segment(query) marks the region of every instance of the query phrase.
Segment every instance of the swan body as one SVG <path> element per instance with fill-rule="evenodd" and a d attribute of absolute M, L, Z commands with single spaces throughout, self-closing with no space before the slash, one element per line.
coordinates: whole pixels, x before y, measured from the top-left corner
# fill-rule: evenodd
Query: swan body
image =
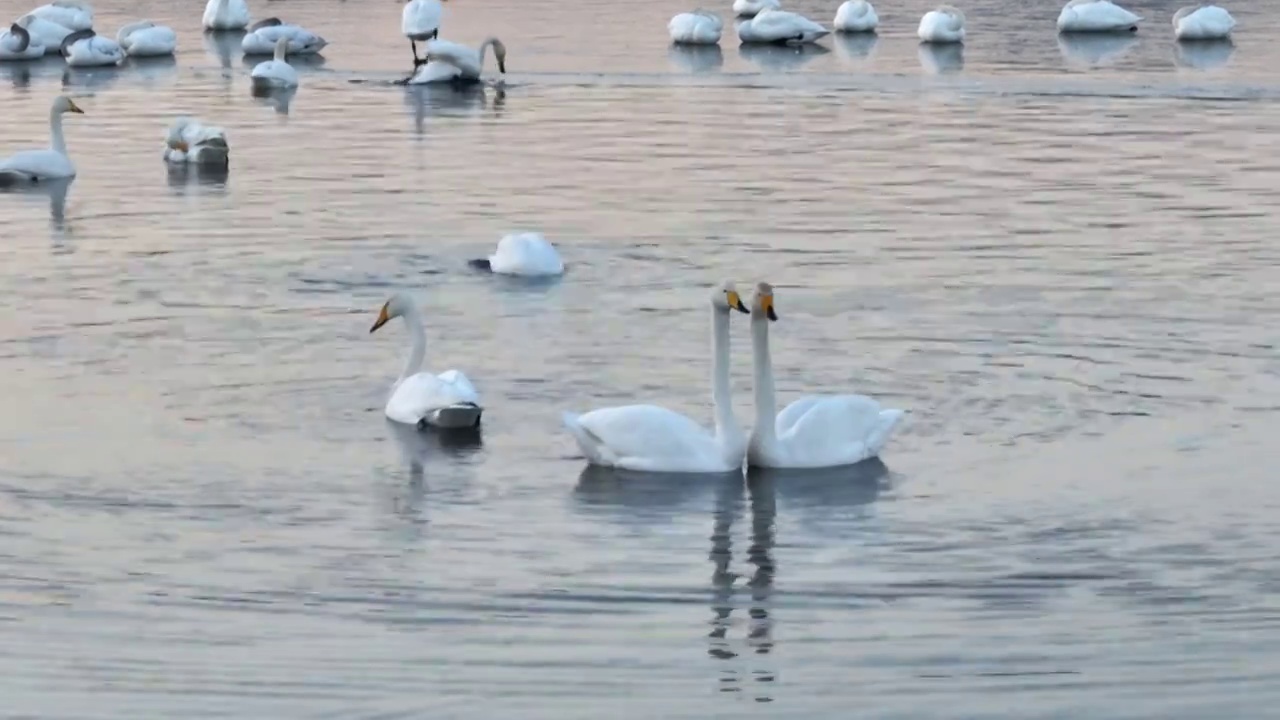
<path fill-rule="evenodd" d="M 420 67 L 406 83 L 413 85 L 447 82 L 470 84 L 480 81 L 484 62 L 489 47 L 493 48 L 495 58 L 500 73 L 505 74 L 506 48 L 499 39 L 491 37 L 485 40 L 477 50 L 462 44 L 444 40 L 431 40 L 425 43 L 426 64 Z"/>
<path fill-rule="evenodd" d="M 918 37 L 922 42 L 939 43 L 956 43 L 963 42 L 965 37 L 965 17 L 961 11 L 953 7 L 944 5 L 939 7 L 923 16 L 918 27 Z"/>
<path fill-rule="evenodd" d="M 746 446 L 746 438 L 734 417 L 730 399 L 729 364 L 729 323 L 731 311 L 747 312 L 733 284 L 727 281 L 715 288 L 712 298 L 713 368 L 713 401 L 715 409 L 715 431 L 711 432 L 690 418 L 657 405 L 640 404 L 599 409 L 580 415 L 562 414 L 563 423 L 591 465 L 646 472 L 718 473 L 741 469 Z"/>
<path fill-rule="evenodd" d="M 290 40 L 286 37 L 280 37 L 277 42 L 273 59 L 258 64 L 251 70 L 251 80 L 255 89 L 264 90 L 298 87 L 298 76 L 296 71 L 286 60 Z"/>
<path fill-rule="evenodd" d="M 181 164 L 193 164 L 209 166 L 224 167 L 229 164 L 229 149 L 225 133 L 221 128 L 204 125 L 194 119 L 187 117 L 180 117 L 169 128 L 166 135 L 166 143 L 163 157 L 167 162 Z"/>
<path fill-rule="evenodd" d="M 753 298 L 751 314 L 756 422 L 748 443 L 747 456 L 748 467 L 789 468 L 817 468 L 850 465 L 879 455 L 904 413 L 896 409 L 883 409 L 874 399 L 859 395 L 826 395 L 801 397 L 777 414 L 772 366 L 768 343 L 768 325 L 777 319 L 773 303 L 773 288 L 766 283 L 760 283 Z"/>
<path fill-rule="evenodd" d="M 14 24 L 26 30 L 30 36 L 32 44 L 43 46 L 45 54 L 58 54 L 64 39 L 74 31 L 59 24 L 28 14 L 18 19 Z"/>
<path fill-rule="evenodd" d="M 750 20 L 739 25 L 737 29 L 740 41 L 744 43 L 774 43 L 792 45 L 800 45 L 814 42 L 830 33 L 823 26 L 796 13 L 787 11 L 766 9 L 758 13 Z"/>
<path fill-rule="evenodd" d="M 69 112 L 79 114 L 84 112 L 67 96 L 59 96 L 53 102 L 50 109 L 50 122 L 51 145 L 48 149 L 23 151 L 0 160 L 0 182 L 21 182 L 26 183 L 71 178 L 75 177 L 76 171 L 67 153 L 62 125 L 62 115 Z"/>
<path fill-rule="evenodd" d="M 370 332 L 374 332 L 394 317 L 403 317 L 410 331 L 412 340 L 411 351 L 401 376 L 395 383 L 385 408 L 386 417 L 394 421 L 419 427 L 430 426 L 448 429 L 462 429 L 479 427 L 482 411 L 477 391 L 468 378 L 458 370 L 449 370 L 438 375 L 419 370 L 425 354 L 425 336 L 420 314 L 412 299 L 399 292 L 386 302 Z"/>
<path fill-rule="evenodd" d="M 46 49 L 27 29 L 15 23 L 8 29 L 0 33 L 0 61 L 25 60 L 39 59 L 45 55 Z"/>
<path fill-rule="evenodd" d="M 202 19 L 202 26 L 206 31 L 244 30 L 250 24 L 250 14 L 245 0 L 208 0 Z"/>
<path fill-rule="evenodd" d="M 111 38 L 99 36 L 91 30 L 84 30 L 71 33 L 62 41 L 61 52 L 66 60 L 67 65 L 73 67 L 98 67 L 120 64 L 125 58 L 125 52 L 121 45 Z"/>
<path fill-rule="evenodd" d="M 723 22 L 717 15 L 701 9 L 697 9 L 691 12 L 677 14 L 669 21 L 668 28 L 671 40 L 678 44 L 703 45 L 713 45 L 719 43 L 723 28 Z"/>
<path fill-rule="evenodd" d="M 878 26 L 878 17 L 871 3 L 866 0 L 847 0 L 838 7 L 833 24 L 834 30 L 838 32 L 873 32 Z"/>
<path fill-rule="evenodd" d="M 54 2 L 41 6 L 33 10 L 29 14 L 42 19 L 62 26 L 72 31 L 89 30 L 93 28 L 93 10 L 89 4 L 78 0 L 55 0 Z"/>
<path fill-rule="evenodd" d="M 288 53 L 294 55 L 318 54 L 329 43 L 322 37 L 297 25 L 283 23 L 277 18 L 269 18 L 253 24 L 241 42 L 242 51 L 247 55 L 272 54 L 278 41 L 283 38 L 288 40 Z"/>
<path fill-rule="evenodd" d="M 1070 0 L 1062 9 L 1057 21 L 1057 27 L 1060 32 L 1104 32 L 1137 31 L 1137 23 L 1141 21 L 1141 17 L 1107 0 Z"/>
<path fill-rule="evenodd" d="M 156 57 L 173 55 L 176 49 L 177 39 L 175 32 L 169 27 L 157 25 L 147 19 L 124 26 L 117 34 L 117 41 L 124 50 L 127 55 L 134 57 Z"/>
<path fill-rule="evenodd" d="M 732 7 L 734 12 L 737 17 L 746 18 L 750 18 L 755 16 L 764 10 L 776 10 L 781 8 L 779 0 L 735 0 Z"/>
<path fill-rule="evenodd" d="M 554 246 L 541 233 L 530 232 L 505 235 L 500 239 L 496 251 L 486 259 L 475 263 L 497 274 L 530 277 L 556 276 L 564 273 L 564 265 Z"/>
<path fill-rule="evenodd" d="M 1200 40 L 1223 39 L 1228 38 L 1236 23 L 1228 10 L 1215 5 L 1184 7 L 1176 12 L 1173 19 L 1175 38 L 1179 40 Z"/>

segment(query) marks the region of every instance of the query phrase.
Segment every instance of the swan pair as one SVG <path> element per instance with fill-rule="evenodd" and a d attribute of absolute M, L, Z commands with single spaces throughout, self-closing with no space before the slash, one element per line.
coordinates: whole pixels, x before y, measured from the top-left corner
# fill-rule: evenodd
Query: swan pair
<path fill-rule="evenodd" d="M 904 414 L 900 409 L 882 409 L 873 399 L 857 395 L 804 396 L 777 413 L 768 335 L 770 323 L 777 321 L 773 286 L 759 282 L 749 310 L 743 303 L 733 282 L 725 281 L 715 288 L 711 297 L 713 354 L 712 391 L 715 429 L 712 433 L 688 417 L 655 405 L 632 405 L 600 409 L 581 415 L 563 414 L 563 422 L 590 464 L 646 472 L 714 473 L 741 470 L 744 458 L 749 466 L 781 468 L 819 468 L 853 464 L 878 455 Z M 731 407 L 729 373 L 729 326 L 731 311 L 751 314 L 754 359 L 756 427 L 748 437 L 737 423 Z"/>
<path fill-rule="evenodd" d="M 1142 17 L 1108 0 L 1070 0 L 1063 8 L 1057 20 L 1058 31 L 1066 33 L 1091 33 L 1136 32 Z M 1179 40 L 1210 40 L 1227 38 L 1235 27 L 1235 20 L 1227 10 L 1212 4 L 1184 7 L 1177 11 L 1172 18 L 1175 38 Z"/>
<path fill-rule="evenodd" d="M 49 117 L 51 144 L 47 149 L 22 151 L 0 160 L 0 184 L 27 184 L 75 177 L 76 171 L 68 155 L 63 132 L 62 117 L 65 113 L 84 114 L 82 110 L 67 96 L 58 96 L 52 103 Z"/>

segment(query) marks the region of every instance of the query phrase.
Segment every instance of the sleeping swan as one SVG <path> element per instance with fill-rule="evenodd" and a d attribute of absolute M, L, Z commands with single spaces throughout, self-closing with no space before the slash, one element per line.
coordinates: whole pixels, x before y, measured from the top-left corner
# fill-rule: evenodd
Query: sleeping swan
<path fill-rule="evenodd" d="M 693 11 L 677 14 L 668 23 L 669 34 L 672 42 L 679 44 L 700 45 L 716 45 L 720 40 L 723 28 L 723 22 L 718 16 L 700 8 Z"/>
<path fill-rule="evenodd" d="M 960 43 L 964 41 L 965 35 L 965 18 L 962 12 L 954 7 L 943 5 L 925 14 L 922 18 L 918 28 L 918 37 L 922 42 L 935 43 Z"/>
<path fill-rule="evenodd" d="M 225 133 L 221 128 L 205 126 L 191 117 L 180 117 L 171 125 L 166 134 L 165 148 L 163 157 L 168 162 L 178 164 L 193 164 L 206 166 L 223 167 L 229 165 L 229 150 Z"/>
<path fill-rule="evenodd" d="M 1223 39 L 1228 38 L 1236 23 L 1234 19 L 1228 11 L 1215 5 L 1185 7 L 1177 11 L 1172 18 L 1176 40 L 1208 40 Z"/>
<path fill-rule="evenodd" d="M 1070 0 L 1062 9 L 1057 21 L 1057 27 L 1060 32 L 1137 32 L 1137 23 L 1141 21 L 1141 17 L 1107 0 Z"/>
<path fill-rule="evenodd" d="M 26 28 L 14 22 L 9 29 L 0 33 L 0 61 L 17 60 L 30 60 L 42 58 L 45 54 L 45 46 L 32 36 Z"/>
<path fill-rule="evenodd" d="M 129 57 L 157 57 L 173 55 L 176 49 L 177 38 L 175 32 L 169 27 L 155 24 L 147 19 L 124 26 L 117 34 L 117 41 Z"/>
<path fill-rule="evenodd" d="M 831 33 L 823 26 L 796 13 L 787 11 L 766 9 L 757 14 L 750 20 L 744 21 L 737 26 L 737 32 L 741 43 L 781 44 L 794 46 L 813 43 Z"/>
<path fill-rule="evenodd" d="M 496 251 L 486 259 L 471 260 L 472 266 L 498 274 L 529 277 L 541 277 L 561 275 L 564 271 L 564 265 L 554 246 L 540 233 L 528 232 L 505 235 L 500 239 Z"/>

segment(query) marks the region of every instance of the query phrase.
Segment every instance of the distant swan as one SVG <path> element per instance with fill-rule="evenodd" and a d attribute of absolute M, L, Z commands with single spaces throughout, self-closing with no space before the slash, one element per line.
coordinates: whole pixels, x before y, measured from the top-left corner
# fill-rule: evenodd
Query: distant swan
<path fill-rule="evenodd" d="M 1236 22 L 1227 10 L 1215 5 L 1185 7 L 1177 11 L 1172 20 L 1175 31 L 1175 38 L 1179 40 L 1202 40 L 1225 39 L 1231 34 Z"/>
<path fill-rule="evenodd" d="M 1070 0 L 1062 9 L 1057 21 L 1057 27 L 1060 32 L 1098 32 L 1137 31 L 1137 23 L 1141 21 L 1141 17 L 1107 0 Z"/>
<path fill-rule="evenodd" d="M 88 3 L 77 0 L 55 0 L 55 1 L 32 10 L 29 14 L 51 22 L 56 23 L 73 31 L 90 30 L 93 26 L 93 9 Z"/>
<path fill-rule="evenodd" d="M 878 22 L 878 17 L 871 3 L 866 0 L 846 0 L 838 7 L 833 24 L 834 31 L 848 33 L 871 32 L 877 28 Z"/>
<path fill-rule="evenodd" d="M 496 251 L 486 259 L 470 261 L 473 266 L 498 274 L 531 277 L 561 275 L 564 271 L 564 265 L 554 246 L 541 233 L 527 232 L 506 235 L 500 239 Z"/>
<path fill-rule="evenodd" d="M 747 18 L 753 17 L 764 10 L 770 9 L 776 10 L 781 8 L 779 0 L 735 0 L 732 7 L 736 17 Z"/>
<path fill-rule="evenodd" d="M 943 5 L 925 14 L 922 18 L 918 28 L 918 37 L 922 42 L 939 43 L 956 43 L 963 42 L 965 37 L 965 18 L 963 13 L 954 7 Z"/>
<path fill-rule="evenodd" d="M 202 26 L 206 31 L 244 30 L 250 24 L 250 14 L 245 0 L 208 0 L 202 19 Z"/>
<path fill-rule="evenodd" d="M 764 9 L 753 18 L 738 25 L 737 32 L 741 43 L 773 43 L 791 45 L 801 45 L 814 42 L 831 33 L 823 26 L 796 13 L 787 11 Z"/>
<path fill-rule="evenodd" d="M 678 14 L 671 18 L 668 25 L 670 37 L 673 42 L 679 44 L 702 45 L 711 45 L 718 44 L 722 35 L 723 21 L 715 14 L 699 8 L 692 11 Z"/>
<path fill-rule="evenodd" d="M 415 69 L 428 61 L 424 58 L 419 60 L 416 43 L 437 39 L 443 13 L 443 6 L 441 0 L 409 0 L 402 11 L 402 32 L 411 42 L 411 47 L 413 51 Z"/>
<path fill-rule="evenodd" d="M 0 159 L 0 184 L 19 182 L 28 183 L 49 180 L 72 178 L 76 175 L 76 170 L 68 155 L 62 128 L 62 115 L 69 112 L 79 114 L 84 112 L 67 96 L 59 96 L 52 102 L 49 118 L 51 145 L 48 149 L 22 151 L 6 158 Z"/>
<path fill-rule="evenodd" d="M 490 37 L 480 44 L 477 50 L 462 44 L 444 40 L 430 40 L 425 45 L 425 52 L 428 62 L 417 70 L 407 83 L 411 85 L 430 84 L 448 82 L 456 84 L 473 84 L 480 81 L 488 48 L 492 47 L 499 72 L 505 74 L 506 48 L 498 38 Z"/>
<path fill-rule="evenodd" d="M 134 57 L 155 57 L 173 55 L 176 49 L 177 38 L 175 32 L 169 27 L 157 25 L 147 19 L 124 26 L 117 34 L 117 41 L 128 55 Z"/>
<path fill-rule="evenodd" d="M 275 50 L 273 59 L 259 63 L 251 70 L 251 81 L 255 90 L 266 90 L 298 87 L 298 76 L 296 71 L 286 60 L 290 40 L 286 37 L 280 37 L 276 42 Z"/>
<path fill-rule="evenodd" d="M 27 29 L 15 23 L 7 30 L 0 32 L 0 61 L 29 60 L 42 58 L 45 53 L 45 46 L 33 38 Z"/>
<path fill-rule="evenodd" d="M 167 162 L 178 164 L 194 164 L 207 166 L 224 167 L 229 164 L 229 149 L 225 133 L 221 128 L 206 126 L 191 117 L 180 117 L 171 125 L 166 134 L 164 158 Z"/>
<path fill-rule="evenodd" d="M 304 55 L 318 53 L 326 47 L 328 43 L 324 38 L 297 25 L 287 24 L 277 18 L 271 17 L 252 24 L 241 43 L 242 51 L 247 55 L 271 54 L 274 50 L 278 40 L 283 38 L 288 40 L 288 52 L 292 55 Z"/>
<path fill-rule="evenodd" d="M 98 67 L 121 64 L 125 57 L 125 51 L 117 41 L 97 35 L 93 30 L 83 30 L 71 33 L 62 41 L 61 52 L 66 60 L 67 65 L 73 67 Z"/>

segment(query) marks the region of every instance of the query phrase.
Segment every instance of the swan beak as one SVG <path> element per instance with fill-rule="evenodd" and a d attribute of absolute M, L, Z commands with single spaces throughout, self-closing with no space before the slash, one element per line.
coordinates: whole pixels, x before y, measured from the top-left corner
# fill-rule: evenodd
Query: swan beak
<path fill-rule="evenodd" d="M 179 141 L 171 144 L 171 148 L 183 152 L 187 152 L 189 148 L 188 144 L 181 141 Z"/>
<path fill-rule="evenodd" d="M 730 307 L 744 314 L 749 314 L 749 310 L 742 301 L 739 295 L 736 291 L 729 291 L 727 299 Z"/>
<path fill-rule="evenodd" d="M 773 305 L 773 297 L 771 295 L 761 298 L 761 307 L 769 321 L 776 321 L 778 318 Z"/>
<path fill-rule="evenodd" d="M 73 113 L 80 114 L 84 114 L 84 111 L 80 108 L 72 101 L 68 98 L 68 111 Z"/>
<path fill-rule="evenodd" d="M 369 331 L 371 334 L 387 323 L 389 319 L 387 306 L 385 304 L 381 310 L 379 315 L 376 321 Z"/>
<path fill-rule="evenodd" d="M 500 73 L 505 74 L 505 59 L 500 57 L 497 60 Z"/>

